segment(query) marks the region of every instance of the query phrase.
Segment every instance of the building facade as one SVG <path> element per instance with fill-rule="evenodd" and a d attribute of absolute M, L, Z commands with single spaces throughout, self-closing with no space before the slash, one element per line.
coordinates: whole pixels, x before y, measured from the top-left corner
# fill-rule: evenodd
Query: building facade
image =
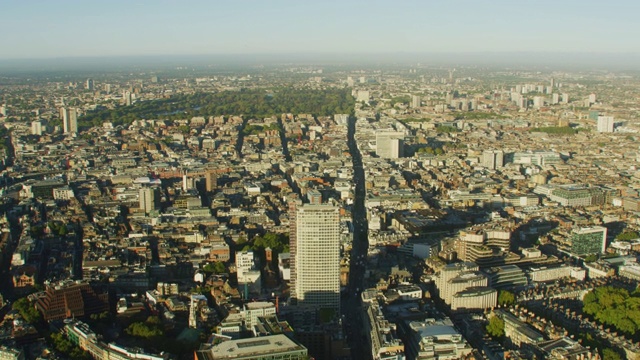
<path fill-rule="evenodd" d="M 592 254 L 604 253 L 606 248 L 607 228 L 600 226 L 584 228 L 575 229 L 572 234 L 571 239 L 571 253 L 574 255 L 580 256 Z"/>
<path fill-rule="evenodd" d="M 334 309 L 339 312 L 340 304 L 340 252 L 339 209 L 333 206 L 313 205 L 307 205 L 297 209 L 295 225 L 296 243 L 295 253 L 290 254 L 295 258 L 295 292 L 291 294 L 296 298 L 299 304 L 312 306 L 317 309 L 326 308 Z"/>

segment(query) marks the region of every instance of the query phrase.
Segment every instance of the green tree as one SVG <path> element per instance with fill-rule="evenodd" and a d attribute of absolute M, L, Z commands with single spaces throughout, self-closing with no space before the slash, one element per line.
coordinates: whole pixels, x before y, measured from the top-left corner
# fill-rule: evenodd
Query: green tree
<path fill-rule="evenodd" d="M 440 125 L 436 127 L 436 131 L 440 133 L 448 133 L 457 132 L 459 131 L 457 127 L 444 125 Z"/>
<path fill-rule="evenodd" d="M 511 306 L 515 304 L 515 296 L 512 292 L 505 290 L 500 290 L 498 294 L 498 304 L 505 306 Z"/>
<path fill-rule="evenodd" d="M 640 298 L 635 291 L 631 296 L 626 289 L 605 286 L 599 287 L 586 294 L 583 300 L 583 312 L 603 324 L 615 327 L 619 331 L 629 335 L 635 334 L 640 328 Z"/>
<path fill-rule="evenodd" d="M 147 322 L 134 322 L 128 326 L 125 330 L 126 333 L 133 336 L 142 338 L 147 339 L 164 335 L 164 331 L 156 324 Z"/>
<path fill-rule="evenodd" d="M 635 231 L 626 231 L 617 235 L 615 239 L 621 241 L 629 241 L 634 240 L 640 238 L 640 235 Z"/>
<path fill-rule="evenodd" d="M 606 348 L 602 350 L 602 356 L 603 360 L 622 360 L 622 358 L 615 350 L 608 348 Z"/>
<path fill-rule="evenodd" d="M 74 344 L 69 340 L 60 332 L 53 332 L 49 337 L 49 342 L 53 347 L 57 351 L 63 354 L 72 359 L 88 360 L 92 359 L 91 355 Z"/>
<path fill-rule="evenodd" d="M 227 271 L 225 264 L 222 262 L 213 262 L 209 263 L 203 267 L 203 271 L 208 274 L 219 274 L 226 273 Z"/>
<path fill-rule="evenodd" d="M 489 322 L 486 327 L 486 331 L 491 337 L 495 339 L 503 337 L 505 333 L 504 330 L 504 322 L 499 316 L 495 315 L 493 315 L 489 320 Z"/>
<path fill-rule="evenodd" d="M 32 324 L 38 323 L 43 319 L 41 314 L 26 297 L 24 297 L 17 300 L 13 303 L 12 308 L 17 311 L 26 322 Z"/>

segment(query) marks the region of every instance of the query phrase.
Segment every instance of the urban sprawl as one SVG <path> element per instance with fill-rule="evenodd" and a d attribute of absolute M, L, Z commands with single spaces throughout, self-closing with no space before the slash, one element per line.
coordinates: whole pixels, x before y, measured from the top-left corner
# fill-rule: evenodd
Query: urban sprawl
<path fill-rule="evenodd" d="M 567 71 L 431 66 L 423 64 L 368 67 L 288 65 L 228 69 L 182 66 L 169 69 L 87 74 L 46 73 L 3 75 L 0 79 L 1 234 L 0 239 L 0 359 L 495 359 L 640 359 L 640 266 L 637 261 L 640 244 L 640 133 L 640 79 L 637 74 L 605 71 Z"/>

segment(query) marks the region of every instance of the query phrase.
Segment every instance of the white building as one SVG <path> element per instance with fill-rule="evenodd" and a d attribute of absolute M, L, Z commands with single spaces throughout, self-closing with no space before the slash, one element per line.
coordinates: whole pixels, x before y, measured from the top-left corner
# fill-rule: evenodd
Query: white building
<path fill-rule="evenodd" d="M 324 308 L 330 308 L 339 311 L 340 305 L 340 246 L 339 211 L 337 207 L 322 205 L 307 205 L 297 209 L 295 218 L 291 225 L 294 229 L 295 239 L 295 244 L 291 247 L 296 269 L 292 274 L 295 286 L 291 296 L 297 299 L 299 304 L 312 306 L 317 309 Z"/>
<path fill-rule="evenodd" d="M 42 135 L 42 124 L 40 120 L 36 120 L 31 123 L 31 134 L 39 136 Z"/>
<path fill-rule="evenodd" d="M 252 330 L 254 326 L 258 323 L 258 317 L 262 317 L 276 314 L 276 309 L 274 304 L 270 302 L 251 302 L 245 304 L 243 309 L 245 321 L 245 325 L 246 329 Z"/>
<path fill-rule="evenodd" d="M 614 117 L 610 116 L 598 116 L 597 125 L 597 131 L 600 132 L 614 132 Z"/>
<path fill-rule="evenodd" d="M 454 295 L 471 287 L 488 286 L 488 280 L 486 276 L 478 271 L 479 267 L 474 262 L 466 262 L 460 263 L 449 264 L 440 270 L 435 279 L 435 283 L 439 296 L 445 303 L 451 305 Z"/>
<path fill-rule="evenodd" d="M 53 189 L 53 198 L 56 200 L 70 200 L 75 197 L 73 190 L 67 186 L 63 186 L 63 187 Z"/>
<path fill-rule="evenodd" d="M 235 258 L 236 270 L 239 281 L 243 277 L 245 273 L 253 269 L 254 269 L 254 253 L 251 251 L 243 251 L 241 252 L 237 252 Z"/>
<path fill-rule="evenodd" d="M 363 102 L 368 103 L 369 101 L 370 95 L 369 91 L 359 90 L 358 92 L 357 90 L 356 101 L 359 102 Z"/>
<path fill-rule="evenodd" d="M 60 109 L 61 113 L 62 120 L 63 126 L 63 134 L 75 134 L 78 132 L 77 117 L 77 109 L 73 108 L 64 108 L 64 107 Z"/>
<path fill-rule="evenodd" d="M 482 157 L 482 165 L 487 168 L 492 170 L 503 167 L 504 163 L 504 155 L 503 151 L 499 150 L 484 150 Z"/>
<path fill-rule="evenodd" d="M 544 106 L 545 100 L 546 99 L 542 96 L 535 96 L 533 99 L 533 106 L 538 109 Z"/>
<path fill-rule="evenodd" d="M 497 304 L 498 291 L 490 287 L 482 287 L 474 287 L 468 288 L 453 295 L 451 306 L 451 310 L 459 310 L 464 309 L 468 310 L 494 308 Z"/>
<path fill-rule="evenodd" d="M 420 96 L 414 95 L 413 95 L 411 99 L 411 107 L 414 108 L 419 108 L 421 105 L 421 100 Z"/>
<path fill-rule="evenodd" d="M 278 254 L 278 263 L 279 273 L 282 280 L 286 281 L 290 281 L 291 277 L 290 260 L 290 253 L 282 253 Z"/>
<path fill-rule="evenodd" d="M 401 132 L 389 130 L 382 130 L 376 132 L 376 155 L 382 158 L 389 158 L 393 159 L 402 157 L 404 154 L 404 140 L 405 134 Z"/>
<path fill-rule="evenodd" d="M 574 278 L 578 280 L 584 280 L 586 276 L 586 272 L 585 269 L 578 267 L 573 267 L 565 265 L 549 267 L 534 267 L 530 268 L 527 274 L 531 282 L 544 282 L 553 281 L 565 278 Z"/>
<path fill-rule="evenodd" d="M 408 359 L 462 359 L 471 353 L 473 349 L 460 333 L 456 329 L 450 319 L 441 320 L 427 319 L 427 320 L 410 322 L 408 326 L 408 340 L 405 344 L 405 352 Z"/>

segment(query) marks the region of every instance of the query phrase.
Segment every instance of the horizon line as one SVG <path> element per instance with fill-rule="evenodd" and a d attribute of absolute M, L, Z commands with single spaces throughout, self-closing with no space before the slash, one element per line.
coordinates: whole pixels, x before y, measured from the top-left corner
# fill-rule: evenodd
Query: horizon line
<path fill-rule="evenodd" d="M 410 55 L 417 56 L 450 55 L 498 55 L 502 54 L 519 55 L 599 55 L 619 56 L 626 55 L 640 55 L 640 51 L 622 51 L 618 52 L 604 51 L 558 51 L 554 50 L 544 51 L 525 51 L 521 50 L 515 51 L 501 50 L 497 51 L 490 50 L 486 51 L 445 51 L 423 52 L 401 51 L 386 52 L 382 51 L 352 52 L 329 51 L 325 52 L 241 52 L 219 53 L 201 53 L 179 54 L 127 54 L 105 55 L 83 55 L 61 56 L 27 57 L 0 57 L 0 61 L 23 61 L 46 60 L 99 59 L 127 58 L 184 57 L 225 57 L 232 56 L 236 57 L 249 56 L 324 56 L 329 55 L 352 56 L 367 55 L 406 56 Z"/>

